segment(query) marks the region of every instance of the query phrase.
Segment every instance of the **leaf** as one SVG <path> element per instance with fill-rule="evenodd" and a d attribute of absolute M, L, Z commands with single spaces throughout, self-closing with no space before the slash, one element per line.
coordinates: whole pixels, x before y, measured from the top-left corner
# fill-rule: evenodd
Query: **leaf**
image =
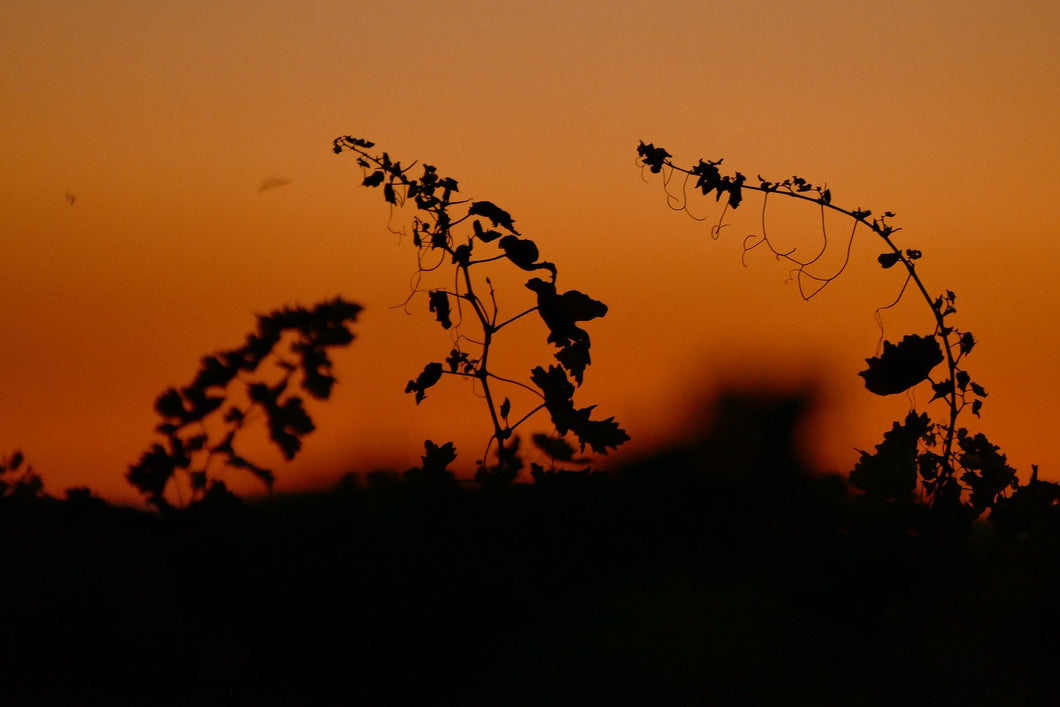
<path fill-rule="evenodd" d="M 226 464 L 234 468 L 243 469 L 247 470 L 262 482 L 266 486 L 269 491 L 272 491 L 275 480 L 275 475 L 271 470 L 260 467 L 246 459 L 237 455 L 233 455 L 227 460 Z"/>
<path fill-rule="evenodd" d="M 454 249 L 452 257 L 452 263 L 466 267 L 469 265 L 472 252 L 472 247 L 470 243 L 461 245 Z"/>
<path fill-rule="evenodd" d="M 742 201 L 742 186 L 745 181 L 746 177 L 737 171 L 733 179 L 726 179 L 727 183 L 726 188 L 729 194 L 728 203 L 731 208 L 736 209 Z"/>
<path fill-rule="evenodd" d="M 426 454 L 421 458 L 424 468 L 431 467 L 444 469 L 446 467 L 456 459 L 457 455 L 453 442 L 448 442 L 440 446 L 427 439 L 425 445 Z"/>
<path fill-rule="evenodd" d="M 573 446 L 561 437 L 553 437 L 543 433 L 535 433 L 532 437 L 532 443 L 550 457 L 556 460 L 563 461 L 571 461 L 576 451 Z"/>
<path fill-rule="evenodd" d="M 499 240 L 499 245 L 511 262 L 525 270 L 531 270 L 536 269 L 535 264 L 539 257 L 539 252 L 537 246 L 532 240 L 519 238 L 515 236 L 506 236 Z"/>
<path fill-rule="evenodd" d="M 571 432 L 577 437 L 583 451 L 587 444 L 597 453 L 606 454 L 608 448 L 616 448 L 630 438 L 612 417 L 602 420 L 591 420 L 590 415 L 595 406 L 575 410 L 572 397 L 575 390 L 562 368 L 551 366 L 546 370 L 539 366 L 531 371 L 531 381 L 543 391 L 545 406 L 549 413 L 557 432 L 561 435 Z"/>
<path fill-rule="evenodd" d="M 266 410 L 271 439 L 280 447 L 285 458 L 290 461 L 302 447 L 300 437 L 316 429 L 313 422 L 304 408 L 302 399 L 297 396 L 293 396 L 284 401 L 283 405 L 266 406 Z"/>
<path fill-rule="evenodd" d="M 554 355 L 560 363 L 574 378 L 578 385 L 582 385 L 585 368 L 591 363 L 589 340 L 587 339 L 579 341 L 569 341 Z"/>
<path fill-rule="evenodd" d="M 638 147 L 638 154 L 652 173 L 659 174 L 666 160 L 672 156 L 672 155 L 662 148 L 656 148 L 653 144 L 640 141 Z"/>
<path fill-rule="evenodd" d="M 178 391 L 173 388 L 169 388 L 156 398 L 154 407 L 156 412 L 164 417 L 171 418 L 183 418 L 185 415 L 184 403 Z"/>
<path fill-rule="evenodd" d="M 608 448 L 615 449 L 630 439 L 629 435 L 620 427 L 613 417 L 609 417 L 603 420 L 596 420 L 586 419 L 583 424 L 577 426 L 573 430 L 579 441 L 583 450 L 587 443 L 596 454 L 607 454 Z M 592 407 L 583 409 L 587 414 Z"/>
<path fill-rule="evenodd" d="M 961 337 L 960 342 L 960 351 L 962 355 L 971 352 L 976 342 L 973 336 L 970 332 L 964 332 Z"/>
<path fill-rule="evenodd" d="M 973 509 L 980 512 L 993 506 L 1004 491 L 1019 486 L 1015 469 L 1008 465 L 1006 456 L 981 433 L 971 436 L 966 434 L 959 436 L 958 443 L 962 452 L 958 463 L 967 470 L 961 477 L 961 481 L 972 489 L 970 500 Z"/>
<path fill-rule="evenodd" d="M 484 242 L 490 242 L 501 237 L 501 233 L 494 230 L 483 230 L 482 226 L 480 221 L 476 219 L 472 224 L 475 237 L 476 237 Z"/>
<path fill-rule="evenodd" d="M 426 390 L 436 384 L 440 379 L 443 372 L 442 363 L 433 362 L 426 365 L 424 369 L 415 380 L 410 380 L 405 389 L 405 393 L 415 392 L 415 398 L 417 405 L 425 398 Z"/>
<path fill-rule="evenodd" d="M 385 175 L 383 171 L 377 170 L 365 178 L 362 183 L 362 186 L 371 187 L 377 187 L 383 182 Z"/>
<path fill-rule="evenodd" d="M 947 379 L 939 382 L 932 383 L 934 394 L 929 402 L 948 396 L 952 390 L 951 380 Z"/>
<path fill-rule="evenodd" d="M 884 253 L 878 256 L 878 261 L 884 269 L 888 269 L 900 261 L 901 257 L 901 252 L 887 252 L 889 253 Z"/>
<path fill-rule="evenodd" d="M 203 388 L 216 387 L 225 387 L 238 374 L 239 366 L 232 363 L 229 358 L 225 363 L 216 355 L 209 355 L 202 358 L 200 368 L 191 386 Z"/>
<path fill-rule="evenodd" d="M 449 368 L 450 372 L 455 373 L 462 367 L 465 373 L 469 373 L 473 371 L 474 363 L 469 358 L 467 353 L 454 348 L 450 353 L 445 360 Z"/>
<path fill-rule="evenodd" d="M 558 295 L 554 284 L 538 278 L 533 278 L 526 283 L 526 287 L 536 293 L 539 315 L 551 331 L 546 341 L 565 347 L 571 342 L 588 342 L 588 334 L 575 324 L 580 321 L 586 321 L 606 315 L 608 309 L 606 305 L 580 292 L 572 290 Z"/>
<path fill-rule="evenodd" d="M 514 234 L 519 235 L 517 230 L 514 227 L 514 223 L 510 214 L 489 201 L 479 201 L 473 202 L 467 213 L 469 216 L 480 215 L 490 220 L 493 226 L 499 226 Z"/>
<path fill-rule="evenodd" d="M 876 445 L 874 455 L 861 451 L 859 460 L 849 475 L 851 485 L 864 492 L 869 499 L 876 502 L 886 502 L 909 496 L 916 486 L 918 472 L 921 468 L 921 461 L 918 455 L 918 443 L 930 428 L 930 421 L 926 413 L 917 414 L 911 410 L 902 424 L 895 422 L 889 432 L 885 433 L 883 443 Z"/>
<path fill-rule="evenodd" d="M 881 356 L 866 359 L 867 369 L 858 373 L 864 378 L 866 387 L 869 391 L 879 395 L 889 395 L 903 392 L 927 378 L 933 368 L 943 361 L 943 354 L 937 339 L 933 336 L 906 335 L 897 345 L 885 340 Z"/>
<path fill-rule="evenodd" d="M 447 293 L 442 290 L 434 290 L 429 293 L 429 311 L 434 312 L 437 320 L 445 330 L 452 327 L 450 307 Z"/>
<path fill-rule="evenodd" d="M 511 408 L 511 404 L 509 398 L 505 397 L 502 402 L 499 409 L 500 414 L 503 419 L 507 420 Z"/>

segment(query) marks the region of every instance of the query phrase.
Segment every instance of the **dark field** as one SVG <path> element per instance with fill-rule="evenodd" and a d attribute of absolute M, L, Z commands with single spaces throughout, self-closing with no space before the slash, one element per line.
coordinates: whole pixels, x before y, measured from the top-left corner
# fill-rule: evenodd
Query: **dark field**
<path fill-rule="evenodd" d="M 1045 530 L 1009 537 L 980 522 L 968 533 L 910 531 L 896 516 L 867 511 L 849 498 L 840 478 L 813 478 L 776 459 L 719 478 L 684 449 L 621 472 L 554 478 L 494 491 L 404 483 L 400 476 L 379 475 L 330 493 L 197 507 L 165 519 L 87 499 L 5 505 L 0 514 L 0 671 L 4 704 L 28 705 L 637 704 L 1051 704 L 1058 622 L 1058 534 Z"/>

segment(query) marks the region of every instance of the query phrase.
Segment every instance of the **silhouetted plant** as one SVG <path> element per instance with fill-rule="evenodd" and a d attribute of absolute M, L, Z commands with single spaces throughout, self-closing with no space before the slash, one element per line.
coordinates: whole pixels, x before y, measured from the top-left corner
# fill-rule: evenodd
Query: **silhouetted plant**
<path fill-rule="evenodd" d="M 219 460 L 229 468 L 246 470 L 271 490 L 275 478 L 273 472 L 241 456 L 234 447 L 235 437 L 256 414 L 263 412 L 270 439 L 289 461 L 300 451 L 303 437 L 315 428 L 300 396 L 287 391 L 296 378 L 300 388 L 313 399 L 327 400 L 335 383 L 327 349 L 352 343 L 354 336 L 349 327 L 363 307 L 337 297 L 310 308 L 288 306 L 257 318 L 257 330 L 247 336 L 243 346 L 205 356 L 193 381 L 183 388 L 168 388 L 155 401 L 155 410 L 164 420 L 155 427 L 166 443 L 155 443 L 128 472 L 125 478 L 145 496 L 148 502 L 163 511 L 172 507 L 165 494 L 172 484 L 179 505 L 230 494 L 226 486 L 211 467 Z M 205 422 L 208 417 L 215 421 L 222 408 L 221 423 L 225 429 L 220 439 L 212 438 Z M 241 383 L 245 399 L 234 403 L 229 389 L 233 382 Z M 251 377 L 266 360 L 274 364 L 270 377 Z M 175 478 L 179 473 L 186 477 L 190 495 L 185 499 Z M 286 352 L 280 353 L 276 350 L 287 335 L 291 342 Z"/>
<path fill-rule="evenodd" d="M 587 445 L 600 455 L 630 439 L 612 417 L 597 421 L 590 416 L 595 406 L 576 408 L 572 397 L 590 362 L 590 335 L 577 324 L 606 315 L 606 305 L 576 290 L 557 291 L 557 269 L 554 263 L 542 260 L 536 243 L 518 232 L 511 214 L 491 202 L 455 198 L 459 187 L 454 179 L 440 175 L 435 167 L 424 163 L 420 177 L 410 176 L 415 163 L 404 167 L 386 153 L 372 154 L 373 142 L 344 135 L 333 142 L 334 152 L 353 151 L 364 174 L 362 186 L 382 189 L 384 200 L 394 209 L 410 203 L 416 210 L 411 230 L 412 242 L 417 251 L 417 270 L 407 303 L 418 294 L 426 294 L 428 308 L 443 329 L 452 331 L 452 348 L 443 361 L 431 361 L 405 388 L 419 404 L 444 375 L 468 378 L 478 385 L 491 420 L 492 433 L 477 466 L 476 481 L 503 483 L 515 478 L 522 464 L 513 432 L 537 412 L 548 411 L 558 437 L 572 433 L 583 451 Z M 545 341 L 558 349 L 554 356 L 560 365 L 536 366 L 530 373 L 530 384 L 496 374 L 488 363 L 492 344 L 497 333 L 535 311 L 549 331 Z M 530 278 L 525 286 L 536 294 L 536 305 L 503 319 L 491 278 L 478 279 L 480 267 L 503 259 L 520 270 L 548 276 Z M 497 391 L 501 385 L 522 387 L 540 399 L 540 403 L 516 418 L 512 414 L 510 399 Z M 421 289 L 421 276 L 450 264 L 454 271 L 453 287 Z M 470 309 L 475 335 L 465 334 L 464 308 Z M 497 444 L 495 466 L 488 463 L 493 444 Z"/>
<path fill-rule="evenodd" d="M 43 481 L 30 464 L 25 464 L 25 457 L 21 451 L 16 450 L 10 456 L 0 459 L 0 500 L 14 500 L 36 498 L 43 497 Z"/>
<path fill-rule="evenodd" d="M 1009 490 L 1018 488 L 1017 472 L 1007 464 L 1005 455 L 982 434 L 972 434 L 957 422 L 967 408 L 978 417 L 987 393 L 966 371 L 962 362 L 976 344 L 975 336 L 953 325 L 956 296 L 951 290 L 932 296 L 916 271 L 922 251 L 899 246 L 894 235 L 900 230 L 891 225 L 892 211 L 875 217 L 869 209 L 849 209 L 834 205 L 830 189 L 797 176 L 774 182 L 758 176 L 756 184 L 749 184 L 743 173 L 721 174 L 721 161 L 703 161 L 688 169 L 675 165 L 665 149 L 641 142 L 638 147 L 638 165 L 662 177 L 669 207 L 688 212 L 688 184 L 706 196 L 714 194 L 717 201 L 725 200 L 719 218 L 710 230 L 713 239 L 719 238 L 727 210 L 739 208 L 747 191 L 762 193 L 761 234 L 747 236 L 743 243 L 744 255 L 760 246 L 793 265 L 791 276 L 805 301 L 814 297 L 846 269 L 854 236 L 861 227 L 881 239 L 887 250 L 876 258 L 883 269 L 901 266 L 905 276 L 895 300 L 875 312 L 882 331 L 881 311 L 897 305 L 912 284 L 930 310 L 934 330 L 924 335 L 908 335 L 896 344 L 882 340 L 882 352 L 866 360 L 868 368 L 860 373 L 868 390 L 880 396 L 901 393 L 926 380 L 930 382 L 934 394 L 931 400 L 943 399 L 947 409 L 944 421 L 935 423 L 927 414 L 911 411 L 903 422 L 894 424 L 874 453 L 863 452 L 849 479 L 872 502 L 887 503 L 903 499 L 912 501 L 918 481 L 931 506 L 971 519 L 997 504 Z M 769 238 L 766 221 L 768 202 L 773 195 L 812 203 L 821 211 L 823 244 L 813 255 L 804 258 L 795 250 L 779 250 Z M 823 220 L 829 210 L 850 218 L 853 224 L 846 242 L 846 254 L 839 267 L 829 273 L 815 270 L 830 244 Z M 670 188 L 675 179 L 683 182 L 679 194 Z M 932 378 L 932 371 L 945 363 L 943 375 Z"/>

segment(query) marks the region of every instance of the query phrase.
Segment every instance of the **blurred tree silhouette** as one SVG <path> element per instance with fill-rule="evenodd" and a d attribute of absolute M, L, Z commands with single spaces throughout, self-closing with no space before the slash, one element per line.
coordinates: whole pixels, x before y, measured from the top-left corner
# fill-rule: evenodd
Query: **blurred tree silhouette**
<path fill-rule="evenodd" d="M 226 486 L 211 467 L 218 458 L 226 467 L 248 471 L 271 490 L 275 474 L 242 456 L 233 447 L 237 435 L 258 411 L 264 414 L 269 437 L 288 461 L 300 451 L 303 437 L 315 428 L 300 396 L 287 391 L 297 376 L 299 387 L 313 399 L 327 400 L 335 383 L 327 349 L 352 343 L 354 336 L 349 327 L 362 309 L 360 305 L 337 298 L 311 307 L 285 307 L 257 318 L 257 331 L 248 335 L 243 346 L 205 356 L 193 381 L 182 389 L 169 388 L 157 397 L 154 410 L 164 419 L 155 429 L 165 437 L 165 443 L 155 443 L 127 473 L 126 478 L 160 511 L 173 508 L 166 495 L 171 487 L 179 505 L 231 495 Z M 204 422 L 227 404 L 221 419 L 225 431 L 220 440 L 212 439 Z M 243 377 L 257 372 L 266 359 L 272 362 L 279 379 Z M 229 400 L 229 385 L 238 380 L 246 397 L 241 406 Z M 187 480 L 189 495 L 185 500 L 176 479 L 179 471 Z M 288 334 L 292 341 L 284 355 L 275 351 Z"/>

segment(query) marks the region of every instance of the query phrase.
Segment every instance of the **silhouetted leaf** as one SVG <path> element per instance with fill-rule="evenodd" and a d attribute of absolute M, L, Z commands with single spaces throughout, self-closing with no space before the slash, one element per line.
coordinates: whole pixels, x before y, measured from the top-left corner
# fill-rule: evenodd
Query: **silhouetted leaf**
<path fill-rule="evenodd" d="M 463 244 L 454 249 L 452 260 L 453 264 L 460 265 L 466 267 L 469 265 L 472 253 L 472 246 L 469 244 Z"/>
<path fill-rule="evenodd" d="M 897 345 L 884 341 L 883 352 L 880 356 L 866 359 L 869 368 L 859 373 L 865 380 L 866 389 L 878 395 L 888 395 L 902 392 L 926 379 L 934 367 L 943 361 L 943 353 L 935 336 L 906 335 Z"/>
<path fill-rule="evenodd" d="M 484 230 L 481 225 L 480 221 L 476 219 L 473 223 L 473 230 L 476 237 L 484 242 L 491 242 L 501 237 L 501 233 L 494 230 Z"/>
<path fill-rule="evenodd" d="M 597 453 L 606 454 L 609 447 L 615 448 L 629 439 L 628 435 L 618 426 L 613 417 L 602 420 L 591 420 L 590 415 L 595 406 L 575 410 L 572 397 L 575 390 L 562 368 L 551 366 L 546 370 L 539 366 L 531 371 L 531 381 L 542 390 L 544 397 L 544 404 L 549 413 L 557 432 L 561 435 L 571 432 L 576 436 L 583 451 L 587 444 Z"/>
<path fill-rule="evenodd" d="M 537 433 L 532 436 L 532 441 L 535 445 L 549 456 L 554 459 L 562 461 L 572 461 L 575 451 L 574 447 L 568 443 L 565 439 L 554 437 L 541 433 Z"/>
<path fill-rule="evenodd" d="M 877 259 L 884 269 L 887 269 L 893 266 L 900 261 L 902 255 L 898 252 L 888 252 L 879 255 Z"/>
<path fill-rule="evenodd" d="M 507 419 L 509 415 L 511 407 L 511 404 L 509 398 L 505 397 L 502 402 L 499 409 L 500 414 L 502 419 Z"/>
<path fill-rule="evenodd" d="M 442 290 L 434 290 L 429 293 L 429 310 L 435 313 L 436 319 L 442 326 L 445 330 L 451 328 L 452 324 L 450 316 L 450 307 L 447 293 Z"/>
<path fill-rule="evenodd" d="M 651 172 L 658 174 L 661 170 L 665 162 L 672 155 L 662 148 L 656 148 L 653 144 L 640 141 L 638 147 L 638 153 L 646 166 L 648 166 Z"/>
<path fill-rule="evenodd" d="M 976 342 L 973 336 L 970 332 L 964 332 L 961 337 L 960 342 L 960 350 L 962 355 L 971 352 Z"/>
<path fill-rule="evenodd" d="M 868 498 L 875 502 L 884 502 L 910 497 L 916 486 L 920 462 L 918 455 L 918 443 L 930 428 L 930 421 L 926 413 L 918 414 L 910 411 L 902 424 L 895 422 L 889 432 L 885 433 L 883 442 L 877 446 L 874 455 L 861 451 L 861 457 L 849 475 L 850 484 L 863 491 Z"/>
<path fill-rule="evenodd" d="M 405 389 L 405 393 L 415 393 L 415 400 L 418 405 L 425 397 L 425 391 L 437 383 L 440 379 L 443 372 L 442 363 L 433 362 L 426 365 L 424 369 L 415 380 L 410 380 Z"/>
<path fill-rule="evenodd" d="M 962 452 L 959 461 L 960 465 L 967 470 L 961 477 L 961 481 L 969 486 L 972 491 L 970 501 L 973 509 L 979 512 L 992 507 L 1004 490 L 1018 488 L 1018 481 L 1015 469 L 1008 465 L 1006 456 L 981 433 L 971 436 L 962 429 L 958 435 L 958 444 Z"/>
<path fill-rule="evenodd" d="M 472 203 L 467 212 L 469 216 L 479 215 L 489 219 L 493 226 L 499 226 L 514 234 L 518 235 L 518 231 L 514 227 L 514 223 L 510 214 L 489 201 L 477 201 Z"/>
<path fill-rule="evenodd" d="M 384 181 L 385 177 L 384 172 L 377 170 L 365 178 L 362 183 L 363 186 L 372 187 L 378 187 Z"/>
<path fill-rule="evenodd" d="M 540 258 L 537 246 L 532 240 L 519 238 L 515 236 L 506 236 L 501 238 L 498 244 L 508 258 L 516 265 L 525 270 L 534 270 L 536 261 Z"/>
<path fill-rule="evenodd" d="M 231 455 L 226 463 L 231 467 L 246 470 L 260 480 L 271 491 L 275 481 L 275 475 L 271 470 L 263 468 L 238 455 Z"/>
<path fill-rule="evenodd" d="M 554 284 L 534 277 L 526 283 L 526 287 L 537 294 L 538 313 L 550 331 L 547 341 L 562 346 L 572 342 L 584 342 L 587 349 L 589 336 L 585 331 L 576 326 L 575 322 L 590 320 L 607 314 L 607 306 L 577 291 L 569 291 L 558 296 Z"/>
<path fill-rule="evenodd" d="M 932 384 L 932 388 L 934 393 L 931 401 L 948 396 L 953 389 L 951 381 L 948 378 L 946 379 Z"/>
<path fill-rule="evenodd" d="M 455 481 L 453 474 L 445 468 L 457 457 L 453 442 L 448 442 L 441 446 L 437 445 L 430 440 L 424 442 L 426 454 L 421 457 L 421 467 L 408 469 L 405 473 L 406 482 L 415 487 L 430 489 L 437 489 L 451 486 Z"/>
<path fill-rule="evenodd" d="M 156 412 L 164 417 L 171 418 L 183 418 L 185 414 L 184 405 L 183 401 L 178 391 L 173 388 L 169 388 L 159 395 L 155 402 L 154 408 Z"/>
<path fill-rule="evenodd" d="M 468 354 L 457 349 L 452 349 L 449 355 L 445 360 L 449 368 L 450 372 L 456 373 L 461 368 L 465 373 L 469 373 L 473 372 L 474 366 L 474 362 L 470 360 Z"/>
<path fill-rule="evenodd" d="M 223 361 L 216 355 L 208 355 L 201 360 L 201 366 L 191 386 L 200 388 L 219 387 L 224 388 L 238 374 L 239 366 L 234 364 L 230 361 Z"/>
<path fill-rule="evenodd" d="M 585 339 L 576 341 L 572 340 L 565 343 L 555 356 L 560 363 L 574 378 L 578 385 L 582 385 L 585 368 L 591 363 L 589 340 Z"/>
<path fill-rule="evenodd" d="M 314 426 L 303 405 L 301 398 L 293 396 L 284 401 L 283 405 L 266 405 L 270 437 L 280 448 L 286 460 L 291 460 L 300 451 L 301 445 L 300 437 L 312 431 Z"/>

